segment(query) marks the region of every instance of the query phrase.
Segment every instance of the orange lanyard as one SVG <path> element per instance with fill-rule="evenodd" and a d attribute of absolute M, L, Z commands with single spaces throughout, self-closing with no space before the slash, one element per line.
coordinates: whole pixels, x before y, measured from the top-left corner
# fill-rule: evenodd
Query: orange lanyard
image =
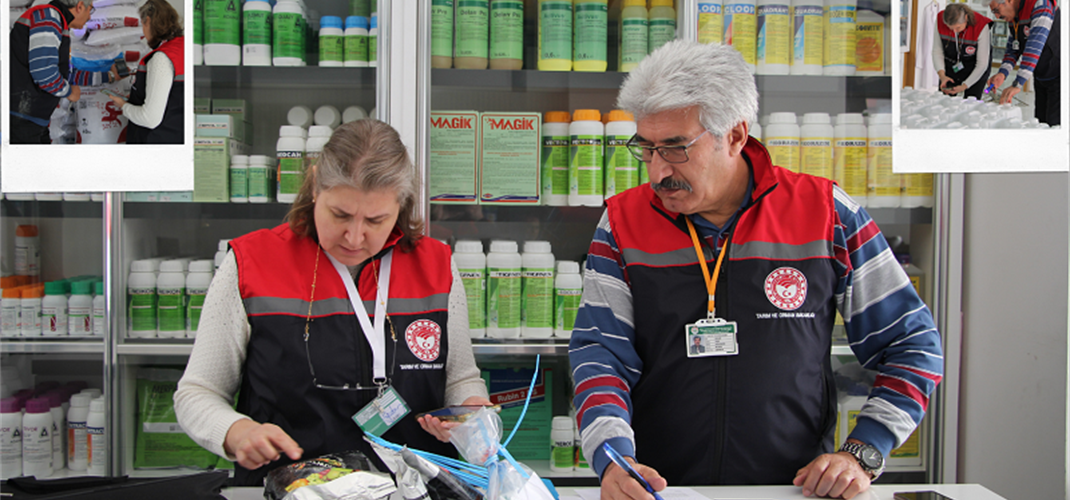
<path fill-rule="evenodd" d="M 693 224 L 689 217 L 685 217 L 689 230 L 705 280 L 708 293 L 708 319 L 715 319 L 715 294 L 719 273 L 728 244 L 727 239 L 719 254 L 713 275 L 711 279 L 706 260 L 702 251 L 699 239 Z"/>

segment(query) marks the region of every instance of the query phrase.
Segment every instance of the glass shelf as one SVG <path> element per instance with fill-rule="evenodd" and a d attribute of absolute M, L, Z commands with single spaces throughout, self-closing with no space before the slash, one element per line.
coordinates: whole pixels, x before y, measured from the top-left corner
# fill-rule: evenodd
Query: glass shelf
<path fill-rule="evenodd" d="M 5 200 L 0 203 L 2 210 L 2 216 L 9 217 L 54 218 L 78 218 L 101 219 L 103 215 L 103 203 L 91 201 L 48 201 L 26 200 Z"/>
<path fill-rule="evenodd" d="M 104 343 L 102 337 L 94 337 L 79 339 L 69 337 L 52 339 L 45 339 L 41 337 L 25 338 L 5 338 L 0 339 L 0 353 L 29 353 L 84 354 L 102 354 L 104 350 Z"/>
<path fill-rule="evenodd" d="M 350 67 L 346 68 L 313 66 L 295 67 L 210 66 L 197 66 L 194 70 L 194 80 L 197 87 L 215 85 L 236 86 L 242 88 L 278 88 L 291 90 L 297 88 L 318 87 L 316 88 L 330 87 L 345 88 L 364 87 L 373 88 L 376 82 L 376 67 Z"/>

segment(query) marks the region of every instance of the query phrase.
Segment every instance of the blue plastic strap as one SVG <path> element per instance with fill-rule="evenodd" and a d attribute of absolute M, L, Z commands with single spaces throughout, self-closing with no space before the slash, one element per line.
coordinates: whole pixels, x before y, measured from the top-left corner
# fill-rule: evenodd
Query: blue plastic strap
<path fill-rule="evenodd" d="M 537 380 L 540 374 L 539 371 L 541 355 L 537 355 L 534 372 L 520 417 L 506 440 L 502 444 L 502 448 L 506 448 L 517 431 L 520 428 L 529 406 L 532 394 Z"/>

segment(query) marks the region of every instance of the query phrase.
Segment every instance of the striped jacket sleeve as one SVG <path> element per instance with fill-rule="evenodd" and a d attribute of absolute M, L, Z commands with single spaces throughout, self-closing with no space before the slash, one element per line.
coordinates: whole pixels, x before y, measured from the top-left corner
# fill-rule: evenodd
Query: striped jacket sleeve
<path fill-rule="evenodd" d="M 860 413 L 850 437 L 874 446 L 886 456 L 908 438 L 923 417 L 931 394 L 942 378 L 943 360 L 940 337 L 931 312 L 918 295 L 875 223 L 864 210 L 836 185 L 834 193 L 837 222 L 834 233 L 835 266 L 839 275 L 835 299 L 844 321 L 851 348 L 863 367 L 878 372 L 873 389 Z"/>
<path fill-rule="evenodd" d="M 1050 0 L 1036 0 L 1029 22 L 1030 29 L 1025 45 L 1020 52 L 1021 59 L 1014 84 L 1019 87 L 1023 86 L 1032 76 L 1048 38 L 1054 19 L 1054 10 Z M 999 72 L 1007 76 L 1014 66 L 1018 59 L 1019 51 L 1012 51 L 1014 40 L 1014 35 L 1008 38 L 1008 47 Z"/>
<path fill-rule="evenodd" d="M 633 432 L 630 426 L 631 412 L 630 389 L 638 382 L 643 366 L 634 346 L 633 301 L 622 255 L 614 240 L 607 212 L 599 223 L 590 247 L 584 274 L 583 293 L 569 347 L 569 354 L 573 379 L 576 385 L 574 402 L 584 455 L 600 477 L 609 463 L 608 457 L 603 453 L 595 453 L 606 441 L 623 455 L 635 457 Z"/>
<path fill-rule="evenodd" d="M 63 20 L 59 11 L 53 8 L 43 8 L 34 12 L 30 21 L 29 51 L 28 56 L 30 73 L 35 83 L 43 90 L 57 97 L 67 97 L 71 92 L 70 84 L 62 77 L 58 66 Z"/>

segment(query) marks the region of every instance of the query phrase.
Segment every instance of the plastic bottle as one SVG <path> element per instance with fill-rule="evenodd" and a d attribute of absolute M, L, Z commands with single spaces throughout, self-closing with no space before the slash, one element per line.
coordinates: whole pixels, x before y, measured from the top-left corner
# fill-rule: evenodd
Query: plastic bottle
<path fill-rule="evenodd" d="M 764 138 L 764 143 L 768 150 L 773 164 L 787 169 L 793 172 L 799 172 L 801 167 L 800 154 L 800 128 L 796 123 L 796 117 L 794 113 L 786 112 L 774 112 L 769 115 L 769 123 L 763 132 Z"/>
<path fill-rule="evenodd" d="M 571 71 L 573 63 L 572 59 L 573 43 L 573 0 L 538 0 L 538 32 L 537 36 L 538 46 L 538 69 L 545 71 Z"/>
<path fill-rule="evenodd" d="M 491 338 L 518 338 L 521 333 L 521 303 L 522 259 L 517 250 L 516 241 L 494 240 L 491 244 L 491 251 L 487 257 L 488 288 L 487 301 L 487 336 Z"/>
<path fill-rule="evenodd" d="M 790 0 L 757 0 L 757 9 L 756 73 L 760 75 L 789 75 L 792 53 L 792 41 L 790 7 Z"/>
<path fill-rule="evenodd" d="M 189 274 L 186 279 L 187 301 L 186 337 L 195 338 L 205 298 L 213 276 L 214 260 L 198 260 L 190 263 Z"/>
<path fill-rule="evenodd" d="M 10 288 L 4 288 L 0 300 L 0 327 L 2 335 L 8 338 L 22 336 L 20 320 L 22 293 L 23 287 L 12 287 Z"/>
<path fill-rule="evenodd" d="M 54 281 L 45 283 L 44 290 L 45 295 L 42 300 L 41 311 L 41 317 L 42 335 L 48 337 L 68 336 L 68 302 L 63 281 Z"/>
<path fill-rule="evenodd" d="M 313 124 L 314 114 L 311 108 L 303 105 L 297 105 L 290 109 L 287 114 L 287 122 L 289 125 L 306 129 Z"/>
<path fill-rule="evenodd" d="M 20 313 L 20 324 L 21 336 L 26 337 L 37 337 L 42 335 L 42 323 L 41 319 L 42 305 L 42 300 L 44 296 L 44 291 L 43 287 L 37 286 L 29 286 L 23 289 L 22 294 Z"/>
<path fill-rule="evenodd" d="M 248 203 L 248 191 L 249 157 L 246 155 L 235 155 L 231 157 L 229 168 L 229 174 L 230 202 L 235 203 Z"/>
<path fill-rule="evenodd" d="M 834 137 L 834 130 L 828 113 L 806 113 L 803 118 L 803 124 L 800 128 L 800 153 L 801 161 L 800 172 L 828 179 L 833 179 L 832 145 Z"/>
<path fill-rule="evenodd" d="M 464 69 L 486 69 L 488 64 L 489 6 L 489 0 L 469 0 L 457 6 L 455 19 L 456 25 L 455 30 L 454 67 Z"/>
<path fill-rule="evenodd" d="M 95 388 L 85 388 L 78 393 L 81 394 L 86 394 L 90 395 L 91 400 L 98 397 L 102 396 L 102 390 Z"/>
<path fill-rule="evenodd" d="M 247 66 L 272 66 L 272 8 L 268 0 L 245 0 L 243 7 L 242 32 L 242 65 Z"/>
<path fill-rule="evenodd" d="M 157 279 L 157 290 L 158 302 L 157 306 L 158 328 L 158 336 L 162 338 L 181 338 L 185 336 L 186 327 L 185 280 L 182 263 L 175 260 L 161 262 L 160 273 Z"/>
<path fill-rule="evenodd" d="M 250 203 L 265 203 L 273 200 L 275 172 L 274 171 L 274 163 L 271 158 L 263 155 L 251 155 L 249 161 L 248 186 L 248 198 Z"/>
<path fill-rule="evenodd" d="M 105 401 L 103 397 L 99 397 L 92 400 L 90 404 L 86 427 L 88 456 L 87 474 L 93 476 L 102 476 L 106 475 L 108 456 L 107 429 L 105 417 Z"/>
<path fill-rule="evenodd" d="M 748 131 L 749 129 L 748 135 L 762 142 L 763 137 L 762 133 L 763 131 L 762 127 L 759 122 L 755 122 L 749 126 Z"/>
<path fill-rule="evenodd" d="M 866 161 L 868 134 L 862 114 L 856 113 L 842 113 L 837 116 L 835 129 L 834 160 L 834 179 L 844 190 L 847 194 L 860 203 L 864 204 L 866 200 L 867 170 Z"/>
<path fill-rule="evenodd" d="M 520 0 L 490 0 L 490 34 L 489 39 L 490 45 L 489 64 L 491 69 L 520 70 L 523 66 L 523 43 L 524 3 Z"/>
<path fill-rule="evenodd" d="M 145 259 L 132 262 L 127 284 L 128 285 L 127 296 L 128 336 L 138 338 L 157 338 L 157 284 L 153 261 Z"/>
<path fill-rule="evenodd" d="M 899 207 L 901 202 L 900 197 L 901 185 L 899 177 L 892 170 L 892 137 L 891 114 L 873 114 L 868 128 L 867 169 L 867 207 Z"/>
<path fill-rule="evenodd" d="M 903 186 L 901 206 L 905 208 L 933 207 L 933 194 L 934 174 L 928 173 L 921 173 L 919 174 L 909 174 L 897 175 L 897 177 L 901 177 Z"/>
<path fill-rule="evenodd" d="M 608 5 L 607 0 L 574 0 L 574 18 L 573 71 L 604 72 L 607 68 L 607 53 Z"/>
<path fill-rule="evenodd" d="M 702 1 L 698 2 L 698 41 L 705 44 L 714 43 L 722 43 L 724 33 L 723 22 L 723 2 L 719 0 L 717 1 Z"/>
<path fill-rule="evenodd" d="M 369 17 L 371 13 L 371 9 L 370 0 L 349 0 L 350 11 L 349 12 L 351 16 Z"/>
<path fill-rule="evenodd" d="M 39 276 L 41 263 L 40 258 L 40 242 L 38 228 L 36 225 L 20 225 L 16 227 L 15 246 L 15 274 L 26 276 Z"/>
<path fill-rule="evenodd" d="M 574 434 L 572 419 L 567 416 L 556 416 L 552 418 L 551 443 L 551 456 L 550 469 L 554 472 L 569 472 L 574 470 L 575 445 Z"/>
<path fill-rule="evenodd" d="M 103 281 L 96 281 L 94 284 L 95 295 L 92 304 L 92 321 L 93 329 L 92 334 L 95 336 L 103 336 L 106 329 L 105 309 L 106 299 L 104 292 Z"/>
<path fill-rule="evenodd" d="M 90 281 L 77 281 L 72 284 L 72 294 L 68 301 L 68 335 L 73 336 L 87 336 L 93 334 L 93 297 L 90 292 L 94 282 Z"/>
<path fill-rule="evenodd" d="M 62 407 L 64 392 L 53 390 L 45 394 L 44 398 L 49 401 L 50 409 L 52 420 L 51 434 L 52 438 L 52 458 L 53 470 L 57 471 L 66 468 L 66 442 L 65 438 L 66 434 L 65 415 Z"/>
<path fill-rule="evenodd" d="M 432 0 L 431 55 L 431 68 L 451 68 L 453 64 L 453 29 L 455 8 L 453 0 Z"/>
<path fill-rule="evenodd" d="M 40 478 L 49 476 L 53 473 L 52 436 L 52 418 L 50 404 L 47 398 L 38 398 L 25 401 L 25 413 L 22 419 L 22 474 L 28 476 L 32 475 Z"/>
<path fill-rule="evenodd" d="M 553 319 L 554 307 L 554 274 L 555 260 L 551 251 L 550 241 L 525 241 L 522 257 L 522 316 L 521 321 L 522 329 L 521 336 L 529 338 L 552 338 L 554 323 Z"/>
<path fill-rule="evenodd" d="M 740 52 L 752 73 L 756 71 L 756 47 L 757 37 L 755 0 L 726 0 L 724 4 L 723 25 L 724 30 L 723 43 L 730 45 Z"/>
<path fill-rule="evenodd" d="M 374 12 L 370 19 L 368 37 L 368 55 L 369 67 L 377 67 L 378 55 L 378 17 Z"/>
<path fill-rule="evenodd" d="M 627 142 L 636 134 L 636 124 L 632 114 L 622 110 L 613 110 L 608 113 L 608 122 L 605 127 L 605 199 L 638 185 L 640 181 L 639 174 L 639 166 L 642 162 L 635 158 L 626 147 Z"/>
<path fill-rule="evenodd" d="M 204 0 L 204 35 L 203 56 L 204 64 L 211 66 L 237 66 L 241 64 L 242 57 L 241 38 L 241 10 L 235 7 L 236 0 Z"/>
<path fill-rule="evenodd" d="M 324 67 L 340 67 L 344 66 L 344 34 L 342 20 L 339 16 L 322 16 L 319 21 L 320 25 L 318 38 L 319 50 L 319 66 Z"/>
<path fill-rule="evenodd" d="M 557 261 L 557 274 L 555 278 L 555 321 L 554 336 L 558 338 L 570 338 L 579 306 L 582 298 L 583 281 L 578 263 L 574 261 Z"/>
<path fill-rule="evenodd" d="M 348 16 L 345 21 L 344 42 L 344 61 L 343 65 L 346 67 L 367 67 L 369 58 L 368 49 L 368 22 L 367 18 L 356 16 Z"/>
<path fill-rule="evenodd" d="M 823 74 L 824 48 L 824 5 L 823 0 L 791 0 L 793 23 L 793 41 L 790 74 L 795 75 L 819 75 Z"/>
<path fill-rule="evenodd" d="M 568 206 L 569 186 L 569 164 L 571 140 L 569 129 L 571 118 L 568 112 L 560 111 L 550 111 L 545 114 L 542 126 L 542 163 L 541 167 L 542 183 L 542 198 L 545 205 L 554 206 Z"/>
<path fill-rule="evenodd" d="M 857 11 L 856 28 L 856 76 L 881 76 L 885 74 L 885 17 L 870 10 L 861 9 Z"/>
<path fill-rule="evenodd" d="M 317 126 L 325 126 L 332 129 L 340 125 L 342 120 L 342 115 L 336 107 L 331 105 L 324 105 L 317 108 L 313 116 L 313 123 Z M 312 130 L 309 130 L 309 137 L 313 136 Z"/>
<path fill-rule="evenodd" d="M 63 196 L 63 201 L 91 201 L 91 196 L 89 193 L 73 192 L 64 192 L 62 196 Z"/>
<path fill-rule="evenodd" d="M 673 4 L 673 0 L 651 0 L 651 7 L 648 14 L 649 25 L 648 46 L 648 54 L 652 52 L 666 43 L 676 38 L 676 14 Z"/>
<path fill-rule="evenodd" d="M 576 110 L 573 115 L 573 120 L 569 126 L 570 142 L 569 190 L 569 206 L 601 206 L 604 198 L 603 179 L 604 155 L 603 143 L 604 135 L 604 127 L 601 121 L 601 113 L 597 110 Z"/>
<path fill-rule="evenodd" d="M 306 142 L 303 136 L 305 131 L 300 127 L 290 125 L 280 127 L 280 136 L 277 142 L 276 153 L 279 171 L 278 201 L 282 203 L 293 203 L 304 179 L 304 161 Z"/>
<path fill-rule="evenodd" d="M 22 476 L 22 403 L 18 398 L 12 397 L 0 399 L 0 479 L 7 479 Z"/>
<path fill-rule="evenodd" d="M 193 53 L 194 65 L 203 65 L 203 59 L 204 25 L 204 0 L 195 0 L 193 9 L 194 11 L 194 21 L 193 34 L 194 38 L 193 49 Z"/>
<path fill-rule="evenodd" d="M 273 11 L 272 26 L 273 32 L 272 55 L 273 66 L 299 66 L 303 63 L 304 49 L 304 25 L 301 6 L 294 0 L 280 0 L 275 5 Z"/>
<path fill-rule="evenodd" d="M 620 41 L 619 58 L 619 68 L 621 72 L 629 72 L 636 67 L 641 60 L 648 54 L 649 46 L 649 21 L 645 0 L 625 0 L 621 13 L 618 36 Z"/>
<path fill-rule="evenodd" d="M 486 256 L 483 252 L 483 243 L 477 240 L 458 240 L 455 245 L 454 258 L 465 289 L 468 307 L 469 334 L 471 338 L 483 338 L 486 334 L 486 313 L 487 267 Z"/>
<path fill-rule="evenodd" d="M 850 76 L 855 74 L 856 36 L 856 8 L 857 0 L 824 0 L 824 44 L 823 75 Z"/>
<path fill-rule="evenodd" d="M 62 201 L 62 193 L 56 192 L 51 192 L 43 193 L 39 192 L 34 194 L 34 199 L 38 201 Z"/>
<path fill-rule="evenodd" d="M 353 105 L 348 107 L 343 111 L 342 118 L 342 123 L 348 123 L 362 119 L 366 118 L 368 116 L 366 111 L 360 106 Z"/>

